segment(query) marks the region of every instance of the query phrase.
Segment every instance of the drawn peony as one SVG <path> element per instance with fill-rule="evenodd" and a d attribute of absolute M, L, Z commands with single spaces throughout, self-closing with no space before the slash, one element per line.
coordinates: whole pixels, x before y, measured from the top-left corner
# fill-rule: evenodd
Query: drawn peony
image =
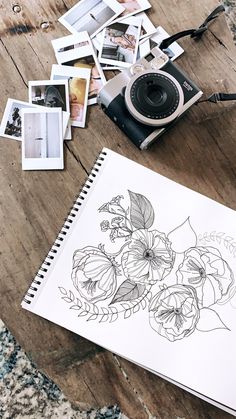
<path fill-rule="evenodd" d="M 173 266 L 173 260 L 174 258 L 173 253 L 170 247 L 170 243 L 165 234 L 159 232 L 155 230 L 151 231 L 144 229 L 140 229 L 132 233 L 128 251 L 123 254 L 122 261 L 122 266 L 126 277 L 131 279 L 137 283 L 152 285 L 161 280 L 169 273 Z"/>
<path fill-rule="evenodd" d="M 185 338 L 194 332 L 197 323 L 199 319 L 200 314 L 198 306 L 196 292 L 194 288 L 186 285 L 174 285 L 167 288 L 162 289 L 153 299 L 150 305 L 149 312 L 149 318 L 150 326 L 160 335 L 166 338 L 171 342 Z"/>
<path fill-rule="evenodd" d="M 72 280 L 75 287 L 83 298 L 92 303 L 109 298 L 114 292 L 116 288 L 116 276 L 119 274 L 117 264 L 113 258 L 107 255 L 103 249 L 89 246 L 83 249 L 75 251 L 73 258 Z"/>
<path fill-rule="evenodd" d="M 209 307 L 222 299 L 228 292 L 234 280 L 232 271 L 227 263 L 222 257 L 218 249 L 211 247 L 195 247 L 197 248 L 192 248 L 185 252 L 184 259 L 177 272 L 178 283 L 190 285 L 196 289 L 199 305 L 201 307 Z"/>

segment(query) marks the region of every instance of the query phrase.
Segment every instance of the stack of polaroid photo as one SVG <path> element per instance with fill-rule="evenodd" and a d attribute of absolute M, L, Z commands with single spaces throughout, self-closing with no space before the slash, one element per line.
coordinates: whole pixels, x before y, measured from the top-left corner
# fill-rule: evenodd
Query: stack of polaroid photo
<path fill-rule="evenodd" d="M 77 127 L 84 128 L 86 123 L 87 106 L 96 104 L 98 92 L 106 83 L 105 71 L 114 70 L 108 77 L 116 74 L 115 70 L 121 71 L 128 68 L 140 58 L 148 54 L 153 47 L 157 46 L 170 35 L 160 26 L 155 27 L 145 12 L 151 5 L 148 0 L 81 0 L 65 14 L 59 18 L 59 22 L 63 24 L 72 34 L 53 40 L 52 44 L 57 62 L 52 66 L 50 80 L 29 81 L 29 103 L 13 99 L 8 100 L 0 128 L 0 135 L 12 139 L 22 141 L 22 170 L 64 169 L 63 141 L 72 139 L 71 127 Z M 172 61 L 185 51 L 175 41 L 166 52 Z"/>

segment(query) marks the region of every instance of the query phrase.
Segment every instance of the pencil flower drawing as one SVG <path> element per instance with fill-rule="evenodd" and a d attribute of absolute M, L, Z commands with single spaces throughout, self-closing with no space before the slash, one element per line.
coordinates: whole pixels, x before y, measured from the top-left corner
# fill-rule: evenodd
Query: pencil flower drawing
<path fill-rule="evenodd" d="M 188 336 L 194 332 L 200 316 L 200 310 L 199 310 L 196 292 L 193 287 L 185 285 L 174 285 L 169 287 L 165 287 L 160 291 L 157 294 L 153 299 L 149 307 L 150 315 L 150 325 L 157 333 L 171 341 L 178 340 Z"/>
<path fill-rule="evenodd" d="M 232 271 L 226 261 L 224 261 L 218 249 L 209 247 L 194 247 L 185 252 L 183 261 L 179 267 L 177 274 L 178 283 L 190 285 L 195 288 L 196 292 L 197 292 L 198 302 L 201 307 L 208 307 L 221 300 L 223 296 L 227 294 L 234 280 Z"/>
<path fill-rule="evenodd" d="M 125 251 L 122 257 L 122 266 L 124 273 L 127 278 L 131 278 L 135 282 L 152 285 L 159 281 L 161 281 L 164 277 L 170 271 L 173 266 L 173 253 L 170 247 L 170 243 L 165 234 L 159 232 L 155 230 L 149 231 L 146 229 L 140 229 L 133 232 L 131 236 L 127 251 Z"/>
<path fill-rule="evenodd" d="M 222 255 L 222 246 L 234 257 L 236 257 L 236 247 L 232 238 L 218 235 L 205 233 L 202 239 L 193 228 L 189 217 L 170 231 L 163 231 L 157 220 L 155 224 L 155 211 L 147 197 L 141 194 L 128 191 L 128 206 L 124 195 L 118 195 L 101 205 L 97 210 L 100 218 L 98 222 L 100 227 L 101 235 L 106 235 L 106 244 L 91 243 L 84 248 L 75 250 L 73 257 L 72 276 L 74 291 L 59 288 L 63 300 L 70 304 L 70 309 L 76 310 L 79 317 L 83 317 L 88 321 L 96 320 L 100 323 L 117 321 L 121 317 L 128 319 L 141 310 L 148 310 L 149 324 L 153 331 L 170 342 L 179 341 L 195 333 L 210 332 L 222 329 L 229 330 L 221 317 L 219 307 L 229 302 L 236 293 L 234 274 L 226 259 Z"/>
<path fill-rule="evenodd" d="M 97 248 L 89 246 L 83 249 L 78 250 L 74 253 L 73 262 L 72 280 L 75 287 L 82 297 L 88 301 L 95 303 L 95 302 L 109 298 L 114 292 L 116 288 L 116 278 L 119 273 L 118 266 L 114 258 L 106 254 L 102 247 Z"/>

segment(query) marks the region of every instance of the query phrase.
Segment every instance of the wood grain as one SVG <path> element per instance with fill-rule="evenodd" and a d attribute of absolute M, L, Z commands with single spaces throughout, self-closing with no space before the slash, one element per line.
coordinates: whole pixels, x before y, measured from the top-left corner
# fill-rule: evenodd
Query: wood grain
<path fill-rule="evenodd" d="M 0 316 L 35 363 L 59 385 L 72 402 L 83 408 L 119 403 L 123 412 L 133 419 L 154 417 L 164 419 L 180 417 L 195 419 L 212 418 L 226 419 L 230 416 L 158 377 L 100 348 L 84 339 L 21 309 L 20 302 L 34 275 L 51 246 L 74 199 L 102 147 L 106 146 L 158 172 L 214 199 L 236 210 L 236 105 L 228 103 L 220 105 L 202 103 L 193 107 L 183 119 L 148 151 L 140 152 L 96 106 L 89 108 L 86 129 L 73 129 L 73 140 L 65 145 L 65 171 L 45 171 L 28 173 L 21 170 L 21 147 L 19 142 L 0 138 L 0 217 L 1 297 Z M 2 114 L 8 97 L 24 100 L 28 97 L 27 84 L 29 80 L 48 79 L 55 59 L 50 41 L 68 33 L 56 19 L 76 2 L 72 0 L 21 0 L 17 3 L 20 7 L 19 14 L 13 11 L 14 3 L 2 0 L 0 7 L 1 104 L 0 109 Z M 180 65 L 207 95 L 215 91 L 234 91 L 236 83 L 236 58 L 235 47 L 223 16 L 221 16 L 199 42 L 186 38 L 180 43 L 186 51 L 179 61 Z M 161 24 L 171 33 L 201 24 L 209 12 L 219 3 L 215 0 L 151 0 L 153 7 L 149 14 L 155 25 Z"/>

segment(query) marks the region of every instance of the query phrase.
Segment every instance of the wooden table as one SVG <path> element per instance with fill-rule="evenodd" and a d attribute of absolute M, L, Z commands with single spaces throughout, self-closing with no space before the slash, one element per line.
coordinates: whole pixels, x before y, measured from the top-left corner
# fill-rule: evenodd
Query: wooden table
<path fill-rule="evenodd" d="M 166 419 L 179 417 L 183 418 L 229 418 L 230 416 L 184 391 L 148 372 L 47 321 L 21 309 L 20 302 L 41 262 L 55 238 L 75 196 L 78 192 L 101 148 L 106 146 L 236 210 L 236 103 L 218 105 L 202 103 L 196 106 L 170 131 L 148 151 L 140 152 L 96 106 L 89 108 L 86 129 L 73 129 L 73 141 L 65 143 L 65 171 L 22 172 L 21 167 L 21 145 L 18 141 L 0 139 L 0 185 L 1 219 L 0 229 L 1 245 L 1 304 L 0 316 L 37 366 L 55 381 L 71 401 L 83 408 L 87 408 L 118 403 L 125 414 L 132 419 L 139 419 L 151 417 Z M 68 33 L 56 19 L 74 4 L 76 0 L 20 0 L 16 3 L 2 0 L 0 8 L 1 100 L 1 115 L 8 97 L 27 100 L 27 80 L 49 79 L 50 69 L 55 60 L 50 41 Z M 182 40 L 181 44 L 186 51 L 178 63 L 202 89 L 206 95 L 216 91 L 236 91 L 236 51 L 224 17 L 221 16 L 199 42 L 189 39 Z M 153 6 L 149 14 L 155 25 L 161 24 L 171 33 L 201 24 L 210 11 L 218 4 L 216 0 L 150 0 Z"/>

